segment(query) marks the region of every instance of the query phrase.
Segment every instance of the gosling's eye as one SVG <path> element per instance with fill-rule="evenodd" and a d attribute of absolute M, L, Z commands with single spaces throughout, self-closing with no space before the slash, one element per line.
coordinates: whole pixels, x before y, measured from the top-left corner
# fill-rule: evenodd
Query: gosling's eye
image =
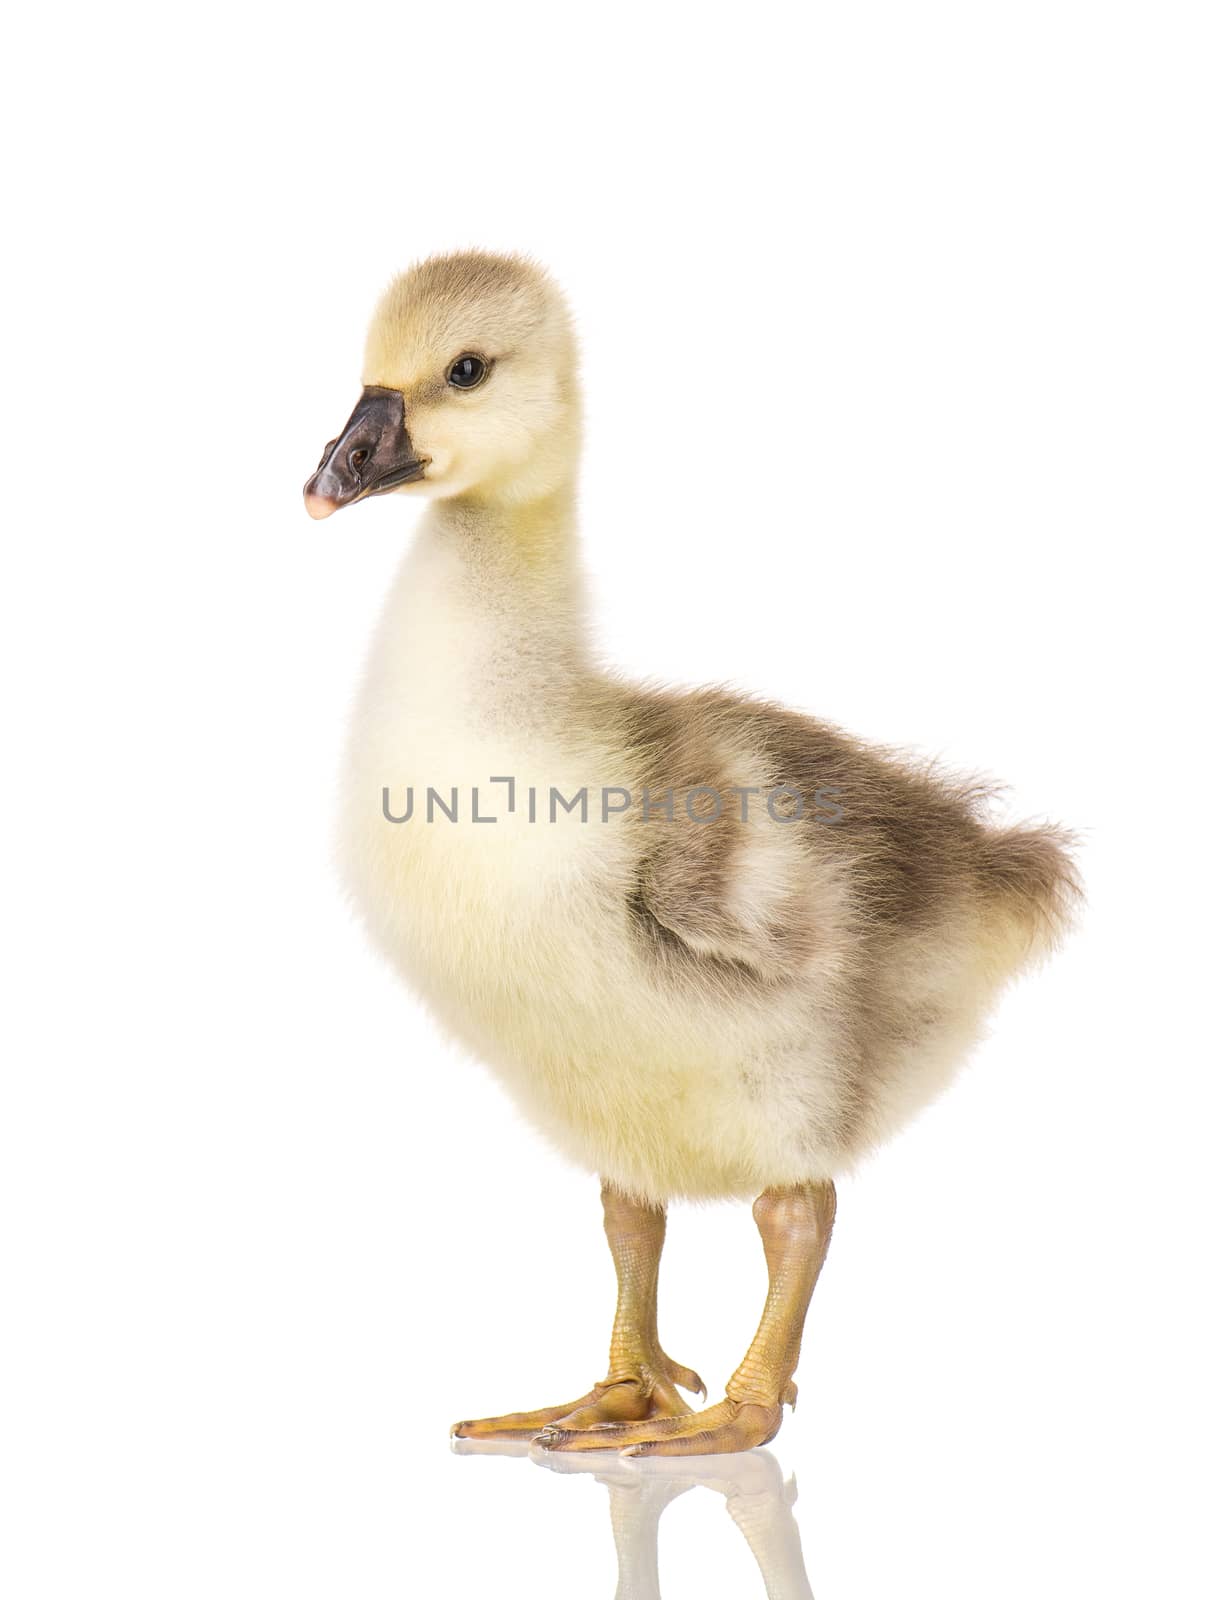
<path fill-rule="evenodd" d="M 488 372 L 488 365 L 481 357 L 471 354 L 465 354 L 457 359 L 449 369 L 448 378 L 449 384 L 460 389 L 473 389 L 484 381 Z"/>

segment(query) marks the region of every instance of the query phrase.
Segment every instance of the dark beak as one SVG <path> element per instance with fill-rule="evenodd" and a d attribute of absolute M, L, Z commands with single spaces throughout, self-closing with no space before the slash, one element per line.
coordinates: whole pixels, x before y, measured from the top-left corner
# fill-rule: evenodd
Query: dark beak
<path fill-rule="evenodd" d="M 304 488 L 306 509 L 313 518 L 321 519 L 348 504 L 370 495 L 386 492 L 422 478 L 428 462 L 413 450 L 405 422 L 404 397 L 397 389 L 367 386 L 339 437 L 328 445 L 317 469 Z"/>

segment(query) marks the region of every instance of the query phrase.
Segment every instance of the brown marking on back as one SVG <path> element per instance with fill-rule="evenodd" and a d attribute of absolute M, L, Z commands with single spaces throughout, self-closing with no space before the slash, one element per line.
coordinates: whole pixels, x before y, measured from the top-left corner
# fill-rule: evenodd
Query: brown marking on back
<path fill-rule="evenodd" d="M 804 798 L 804 816 L 792 828 L 792 878 L 816 882 L 815 868 L 835 867 L 849 885 L 849 963 L 831 997 L 843 1078 L 837 1126 L 814 1135 L 821 1148 L 827 1135 L 849 1148 L 883 1076 L 899 1054 L 928 1042 L 951 1022 L 939 1003 L 912 995 L 903 976 L 912 949 L 933 944 L 986 916 L 1011 927 L 1028 948 L 1060 931 L 1080 890 L 1064 832 L 1051 828 L 997 828 L 986 820 L 994 786 L 953 776 L 913 756 L 867 745 L 825 722 L 720 689 L 681 693 L 603 684 L 601 710 L 616 722 L 637 762 L 636 808 L 643 788 L 674 791 L 674 819 L 656 815 L 641 827 L 638 878 L 628 901 L 633 925 L 645 951 L 673 981 L 722 995 L 779 991 L 800 997 L 801 968 L 827 938 L 815 898 L 792 895 L 771 926 L 743 931 L 730 912 L 729 891 L 745 837 L 738 811 L 726 807 L 717 822 L 697 823 L 685 816 L 683 802 L 690 789 L 706 786 L 723 793 L 750 777 L 733 770 L 730 751 L 757 751 L 770 787 L 789 786 Z M 817 821 L 816 793 L 834 789 L 844 816 L 834 824 Z"/>

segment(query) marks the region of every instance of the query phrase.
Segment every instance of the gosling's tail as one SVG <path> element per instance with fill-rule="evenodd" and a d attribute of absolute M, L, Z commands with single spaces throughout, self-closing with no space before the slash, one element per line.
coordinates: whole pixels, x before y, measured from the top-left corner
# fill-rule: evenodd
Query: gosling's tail
<path fill-rule="evenodd" d="M 986 893 L 1001 910 L 1025 946 L 1025 960 L 1046 956 L 1061 942 L 1075 922 L 1083 901 L 1082 883 L 1073 854 L 1077 841 L 1068 830 L 1052 825 L 1023 825 L 987 832 L 981 847 L 981 874 Z"/>

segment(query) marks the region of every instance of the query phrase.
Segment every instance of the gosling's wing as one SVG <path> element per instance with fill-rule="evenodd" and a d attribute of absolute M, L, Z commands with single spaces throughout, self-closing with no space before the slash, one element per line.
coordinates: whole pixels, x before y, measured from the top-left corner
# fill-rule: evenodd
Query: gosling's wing
<path fill-rule="evenodd" d="M 672 815 L 643 826 L 635 910 L 655 945 L 712 961 L 741 963 L 767 977 L 779 977 L 815 961 L 825 974 L 851 959 L 861 942 L 936 926 L 951 909 L 977 894 L 980 855 L 987 832 L 984 820 L 985 786 L 954 779 L 915 757 L 862 744 L 821 721 L 717 689 L 686 694 L 639 692 L 625 703 L 644 781 L 656 792 L 673 795 Z M 697 818 L 698 805 L 713 806 L 712 796 L 725 799 L 723 815 L 713 822 Z"/>
<path fill-rule="evenodd" d="M 708 791 L 718 799 L 719 790 L 709 783 L 694 791 L 675 789 L 673 820 L 646 823 L 641 830 L 644 845 L 632 907 L 642 930 L 658 951 L 678 960 L 684 954 L 698 962 L 746 967 L 759 977 L 775 981 L 796 968 L 810 951 L 814 918 L 813 867 L 797 828 L 773 819 L 756 796 L 745 796 L 746 815 L 728 813 L 729 797 L 720 816 L 695 820 L 683 809 L 687 795 L 695 817 L 699 805 L 711 805 Z"/>
<path fill-rule="evenodd" d="M 815 901 L 825 875 L 807 838 L 808 796 L 776 792 L 780 781 L 752 702 L 712 690 L 684 695 L 639 691 L 625 703 L 639 783 L 634 806 L 639 852 L 631 905 L 641 931 L 660 955 L 744 968 L 771 980 L 791 971 L 804 960 L 814 935 Z"/>

